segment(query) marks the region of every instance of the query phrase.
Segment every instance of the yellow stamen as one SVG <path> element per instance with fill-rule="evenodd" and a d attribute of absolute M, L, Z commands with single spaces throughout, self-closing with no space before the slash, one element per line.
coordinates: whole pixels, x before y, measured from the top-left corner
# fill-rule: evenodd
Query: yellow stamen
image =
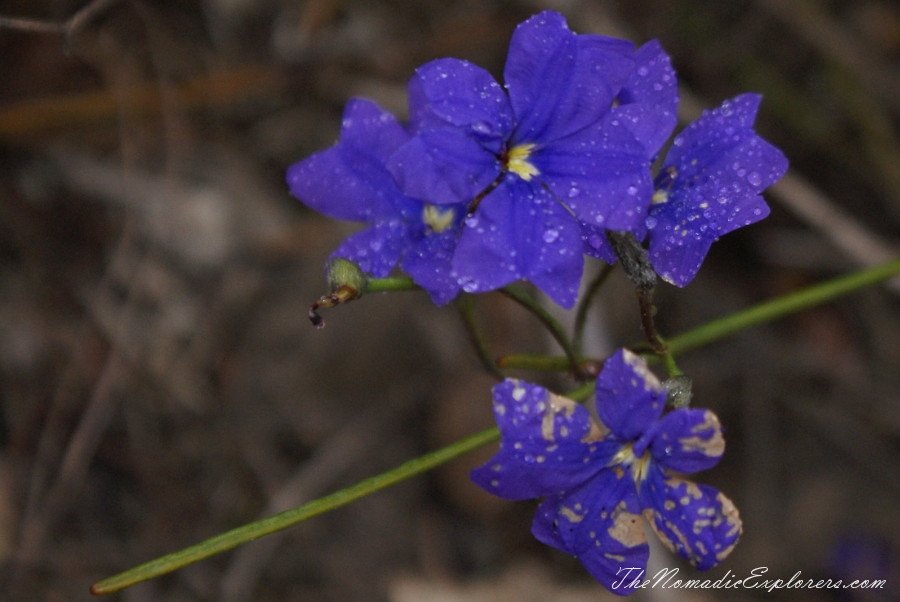
<path fill-rule="evenodd" d="M 610 462 L 611 467 L 617 464 L 630 467 L 632 475 L 638 486 L 645 480 L 649 472 L 650 458 L 649 450 L 646 450 L 642 457 L 638 458 L 634 455 L 632 444 L 627 444 L 620 449 L 615 455 Z"/>
<path fill-rule="evenodd" d="M 437 233 L 441 233 L 452 225 L 455 217 L 455 212 L 453 208 L 442 209 L 435 205 L 425 204 L 422 213 L 422 219 L 424 223 L 430 227 L 433 232 Z"/>
<path fill-rule="evenodd" d="M 656 190 L 652 196 L 651 204 L 660 204 L 668 202 L 668 190 L 660 189 Z"/>
<path fill-rule="evenodd" d="M 509 150 L 507 154 L 507 169 L 516 174 L 524 180 L 528 181 L 534 176 L 539 175 L 540 171 L 531 163 L 527 160 L 536 145 L 534 144 L 523 144 L 514 147 Z"/>

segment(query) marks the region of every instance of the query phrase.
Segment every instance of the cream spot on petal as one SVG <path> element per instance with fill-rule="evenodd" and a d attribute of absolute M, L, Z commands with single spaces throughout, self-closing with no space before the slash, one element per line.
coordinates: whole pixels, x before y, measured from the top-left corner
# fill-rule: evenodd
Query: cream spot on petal
<path fill-rule="evenodd" d="M 723 455 L 725 447 L 725 441 L 722 435 L 722 430 L 718 419 L 715 414 L 707 410 L 704 414 L 704 421 L 692 427 L 691 432 L 696 433 L 708 433 L 712 430 L 712 437 L 704 436 L 686 437 L 679 439 L 679 444 L 682 449 L 687 452 L 699 452 L 711 457 L 718 457 Z"/>
<path fill-rule="evenodd" d="M 641 520 L 641 515 L 628 512 L 624 502 L 621 502 L 612 513 L 613 523 L 608 532 L 611 537 L 623 545 L 630 548 L 646 543 L 646 537 Z"/>
<path fill-rule="evenodd" d="M 584 519 L 584 515 L 580 515 L 574 510 L 570 508 L 566 507 L 561 507 L 559 513 L 566 518 L 569 522 L 574 523 L 579 523 Z"/>
<path fill-rule="evenodd" d="M 516 380 L 516 385 L 512 392 L 512 397 L 515 401 L 519 402 L 523 400 L 527 392 L 525 388 L 518 385 L 518 383 Z"/>
<path fill-rule="evenodd" d="M 725 517 L 725 519 L 731 528 L 729 530 L 727 534 L 730 538 L 742 534 L 742 521 L 740 517 L 738 509 L 730 499 L 720 492 L 715 500 L 719 503 L 721 515 Z M 727 549 L 725 556 L 734 546 L 734 544 Z"/>
<path fill-rule="evenodd" d="M 555 430 L 556 418 L 558 414 L 562 414 L 567 418 L 573 414 L 578 406 L 576 402 L 567 398 L 550 393 L 547 393 L 547 399 L 548 403 L 544 406 L 544 414 L 541 426 L 541 434 L 543 439 L 551 442 L 555 442 Z M 568 436 L 568 428 L 564 425 L 560 425 L 559 432 L 560 436 L 564 437 Z"/>
<path fill-rule="evenodd" d="M 650 371 L 645 360 L 640 356 L 626 349 L 623 352 L 623 358 L 626 364 L 628 364 L 643 381 L 645 390 L 652 391 L 662 391 L 663 387 L 659 380 L 654 373 Z M 637 383 L 632 384 L 637 385 Z"/>

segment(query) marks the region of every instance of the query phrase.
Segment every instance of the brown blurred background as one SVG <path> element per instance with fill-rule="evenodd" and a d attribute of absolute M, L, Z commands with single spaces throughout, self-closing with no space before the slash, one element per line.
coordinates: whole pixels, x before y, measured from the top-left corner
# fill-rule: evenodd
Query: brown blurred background
<path fill-rule="evenodd" d="M 200 2 L 132 0 L 85 2 L 0 1 L 0 15 L 40 20 L 0 27 L 0 591 L 11 600 L 87 600 L 92 582 L 273 512 L 301 504 L 491 425 L 489 377 L 481 371 L 454 309 L 433 307 L 421 292 L 372 297 L 325 313 L 326 329 L 312 329 L 305 310 L 325 290 L 322 263 L 353 227 L 317 216 L 287 195 L 285 167 L 336 140 L 344 101 L 364 95 L 403 116 L 406 81 L 418 64 L 444 55 L 470 59 L 500 76 L 513 26 L 543 7 L 562 11 L 576 32 L 662 40 L 682 78 L 685 119 L 745 90 L 765 95 L 757 129 L 791 158 L 791 175 L 768 193 L 773 216 L 716 244 L 698 278 L 684 291 L 663 285 L 658 292 L 659 326 L 670 336 L 759 301 L 895 256 L 900 232 L 900 6 L 892 0 L 831 1 L 491 0 L 207 0 Z M 695 405 L 716 409 L 728 431 L 725 461 L 699 478 L 727 492 L 742 510 L 746 534 L 731 558 L 708 574 L 712 579 L 768 566 L 770 577 L 887 578 L 883 591 L 644 591 L 633 600 L 722 600 L 887 601 L 900 599 L 900 289 L 896 281 L 684 355 L 679 364 L 694 379 Z M 110 597 L 122 601 L 572 601 L 613 599 L 570 558 L 534 543 L 528 531 L 535 504 L 496 501 L 467 481 L 467 471 L 491 453 L 490 449 L 274 536 Z M 623 280 L 616 274 L 592 319 L 589 346 L 597 355 L 640 340 L 637 307 Z M 555 351 L 531 317 L 496 295 L 477 299 L 478 319 L 490 329 L 496 352 Z M 653 549 L 650 570 L 683 565 L 665 551 Z"/>

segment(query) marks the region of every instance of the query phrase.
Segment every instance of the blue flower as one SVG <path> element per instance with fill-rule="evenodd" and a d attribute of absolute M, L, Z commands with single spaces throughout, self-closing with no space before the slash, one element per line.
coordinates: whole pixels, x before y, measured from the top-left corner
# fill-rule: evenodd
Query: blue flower
<path fill-rule="evenodd" d="M 754 133 L 753 125 L 761 98 L 755 94 L 745 94 L 725 102 L 719 107 L 702 115 L 675 138 L 656 180 L 652 206 L 646 219 L 646 227 L 649 233 L 648 248 L 650 262 L 663 279 L 678 286 L 684 286 L 693 279 L 713 242 L 723 235 L 736 229 L 759 221 L 769 214 L 769 208 L 760 193 L 776 181 L 787 171 L 788 163 L 782 152 Z"/>
<path fill-rule="evenodd" d="M 466 203 L 470 207 L 452 264 L 463 289 L 471 293 L 492 290 L 519 279 L 530 280 L 561 306 L 573 306 L 584 266 L 580 222 L 603 228 L 627 230 L 643 222 L 653 192 L 646 146 L 655 142 L 645 128 L 633 124 L 650 119 L 651 108 L 628 115 L 612 111 L 615 99 L 635 71 L 634 47 L 627 41 L 595 35 L 575 35 L 560 14 L 546 10 L 519 25 L 512 37 L 504 73 L 505 89 L 485 70 L 459 59 L 438 59 L 419 68 L 409 83 L 410 127 L 414 137 L 391 157 L 390 168 L 403 192 L 442 206 Z"/>
<path fill-rule="evenodd" d="M 641 357 L 622 349 L 607 360 L 596 384 L 596 421 L 585 407 L 536 385 L 508 379 L 494 388 L 494 411 L 501 435 L 501 448 L 491 460 L 471 473 L 474 482 L 489 492 L 512 501 L 542 497 L 531 531 L 539 541 L 578 557 L 595 578 L 616 594 L 629 594 L 637 585 L 633 580 L 645 570 L 649 552 L 643 524 L 644 518 L 666 546 L 702 570 L 710 569 L 730 553 L 741 534 L 741 522 L 733 502 L 714 489 L 694 483 L 672 473 L 692 473 L 715 466 L 725 449 L 719 421 L 711 411 L 682 408 L 663 414 L 667 394 Z"/>
<path fill-rule="evenodd" d="M 287 182 L 293 195 L 310 207 L 330 217 L 369 223 L 368 227 L 350 236 L 330 255 L 354 261 L 365 272 L 376 277 L 386 277 L 397 264 L 440 305 L 451 301 L 459 291 L 459 284 L 451 275 L 451 261 L 466 208 L 463 204 L 432 204 L 404 195 L 397 186 L 385 164 L 391 155 L 411 137 L 394 117 L 370 101 L 357 99 L 349 101 L 344 111 L 340 141 L 335 145 L 291 166 L 287 171 Z"/>

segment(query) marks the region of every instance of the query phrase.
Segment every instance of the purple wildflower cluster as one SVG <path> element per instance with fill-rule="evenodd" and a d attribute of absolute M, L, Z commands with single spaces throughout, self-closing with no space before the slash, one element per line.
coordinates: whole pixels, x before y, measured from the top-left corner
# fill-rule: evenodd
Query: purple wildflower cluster
<path fill-rule="evenodd" d="M 547 10 L 520 24 L 512 36 L 502 86 L 485 70 L 466 61 L 449 58 L 432 61 L 419 68 L 409 82 L 409 124 L 404 125 L 370 101 L 357 99 L 347 103 L 339 143 L 288 168 L 287 179 L 292 194 L 324 215 L 369 224 L 342 243 L 332 256 L 348 259 L 372 276 L 385 277 L 398 265 L 440 305 L 460 293 L 492 291 L 517 280 L 529 280 L 564 308 L 576 301 L 585 254 L 613 262 L 616 258 L 606 238 L 606 231 L 630 232 L 647 243 L 651 264 L 663 279 L 682 287 L 694 277 L 711 244 L 721 235 L 765 217 L 769 210 L 759 193 L 785 173 L 787 163 L 782 154 L 752 131 L 760 97 L 746 93 L 705 114 L 676 137 L 655 180 L 650 169 L 676 124 L 677 80 L 669 58 L 655 40 L 635 50 L 630 42 L 603 36 L 574 34 L 560 14 Z"/>
<path fill-rule="evenodd" d="M 596 383 L 596 417 L 585 407 L 536 385 L 509 378 L 494 388 L 494 411 L 501 435 L 501 450 L 483 466 L 471 472 L 473 481 L 488 492 L 510 500 L 545 498 L 534 517 L 532 532 L 539 541 L 578 557 L 592 575 L 616 594 L 627 595 L 638 586 L 633 577 L 645 570 L 649 554 L 643 518 L 669 549 L 685 558 L 696 568 L 708 570 L 728 555 L 737 542 L 743 528 L 736 508 L 726 496 L 707 486 L 698 485 L 678 475 L 714 467 L 724 452 L 722 429 L 716 416 L 708 410 L 680 408 L 664 414 L 666 391 L 641 358 L 622 349 L 606 361 Z"/>
<path fill-rule="evenodd" d="M 653 167 L 675 128 L 678 100 L 677 79 L 668 56 L 655 40 L 636 49 L 627 41 L 602 36 L 573 34 L 560 14 L 547 10 L 520 24 L 513 34 L 501 85 L 486 71 L 466 61 L 446 58 L 422 65 L 408 83 L 409 122 L 405 125 L 369 100 L 352 99 L 345 110 L 338 143 L 288 168 L 287 179 L 292 194 L 326 216 L 368 224 L 337 247 L 331 257 L 349 260 L 370 276 L 385 277 L 398 267 L 442 305 L 460 294 L 495 290 L 517 280 L 529 280 L 563 308 L 576 302 L 586 254 L 612 263 L 617 260 L 608 232 L 627 233 L 643 244 L 653 270 L 668 282 L 682 287 L 694 278 L 712 243 L 726 233 L 764 218 L 770 211 L 760 193 L 786 172 L 787 159 L 752 130 L 761 97 L 745 93 L 705 113 L 675 137 L 654 178 Z M 645 520 L 665 545 L 700 569 L 709 569 L 730 553 L 742 530 L 735 506 L 720 492 L 681 477 L 716 465 L 724 450 L 722 428 L 712 412 L 687 408 L 667 409 L 665 390 L 640 357 L 623 350 L 608 359 L 597 379 L 595 406 L 590 409 L 532 384 L 508 379 L 494 388 L 494 409 L 502 445 L 492 460 L 472 473 L 473 480 L 486 491 L 511 500 L 543 498 L 531 530 L 538 540 L 578 557 L 596 579 L 618 594 L 629 594 L 637 585 L 622 578 L 646 567 L 649 550 L 643 524 Z"/>

